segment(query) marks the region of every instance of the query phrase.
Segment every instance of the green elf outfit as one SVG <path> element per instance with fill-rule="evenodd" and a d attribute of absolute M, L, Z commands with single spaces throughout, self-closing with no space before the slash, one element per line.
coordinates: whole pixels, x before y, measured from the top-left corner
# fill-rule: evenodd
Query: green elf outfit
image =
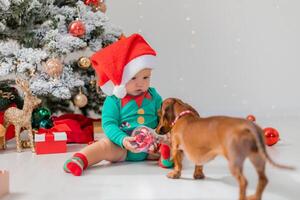
<path fill-rule="evenodd" d="M 162 97 L 158 94 L 154 88 L 149 88 L 147 92 L 137 97 L 133 97 L 129 95 L 126 96 L 122 99 L 120 99 L 115 96 L 108 96 L 104 102 L 102 110 L 102 125 L 104 132 L 109 139 L 114 143 L 119 146 L 123 148 L 123 139 L 128 136 L 130 136 L 133 129 L 140 126 L 146 126 L 155 129 L 158 123 L 158 118 L 157 113 L 160 108 L 162 103 Z M 144 152 L 138 153 L 133 153 L 128 150 L 126 160 L 129 161 L 138 161 L 145 160 L 148 154 Z"/>
<path fill-rule="evenodd" d="M 111 141 L 117 145 L 123 148 L 123 140 L 126 136 L 130 136 L 133 129 L 139 126 L 147 126 L 154 129 L 158 124 L 157 111 L 160 107 L 162 102 L 161 98 L 154 88 L 150 88 L 147 92 L 137 97 L 133 97 L 127 94 L 125 85 L 140 71 L 144 69 L 154 69 L 156 53 L 140 34 L 134 34 L 129 37 L 123 38 L 93 55 L 91 61 L 99 79 L 99 85 L 101 89 L 107 96 L 107 97 L 102 108 L 102 125 L 104 132 Z M 147 153 L 141 153 L 135 154 L 128 151 L 126 160 L 143 160 L 147 157 Z"/>

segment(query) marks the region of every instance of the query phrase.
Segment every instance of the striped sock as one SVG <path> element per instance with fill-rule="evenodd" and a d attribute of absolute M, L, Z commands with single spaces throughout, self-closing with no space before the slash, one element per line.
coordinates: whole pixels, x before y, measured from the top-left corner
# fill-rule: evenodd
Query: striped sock
<path fill-rule="evenodd" d="M 172 168 L 174 165 L 173 159 L 172 161 L 171 158 L 170 151 L 171 151 L 169 146 L 166 144 L 161 144 L 160 149 L 161 156 L 159 160 L 159 166 L 163 168 Z"/>
<path fill-rule="evenodd" d="M 65 172 L 70 173 L 71 173 L 75 176 L 79 176 L 81 175 L 83 170 L 87 168 L 88 164 L 88 163 L 87 159 L 85 155 L 80 153 L 75 153 L 72 158 L 68 159 L 64 164 L 63 168 Z"/>

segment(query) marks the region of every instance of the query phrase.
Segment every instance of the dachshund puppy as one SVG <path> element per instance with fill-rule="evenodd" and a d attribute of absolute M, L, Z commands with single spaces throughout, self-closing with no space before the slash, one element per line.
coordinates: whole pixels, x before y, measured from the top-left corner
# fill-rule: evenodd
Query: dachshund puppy
<path fill-rule="evenodd" d="M 197 111 L 189 105 L 178 99 L 172 98 L 164 100 L 160 113 L 160 120 L 156 130 L 157 133 L 164 134 L 170 132 L 171 136 L 171 142 L 172 154 L 174 161 L 174 170 L 168 173 L 167 177 L 175 179 L 180 178 L 181 174 L 183 153 L 195 164 L 194 179 L 201 179 L 205 177 L 203 170 L 203 165 L 212 160 L 218 155 L 222 155 L 228 160 L 231 173 L 237 180 L 239 184 L 239 200 L 260 200 L 263 192 L 268 182 L 265 172 L 265 165 L 267 160 L 272 165 L 279 168 L 292 169 L 291 167 L 278 164 L 271 160 L 266 151 L 264 140 L 263 131 L 259 126 L 249 120 L 231 117 L 219 116 L 205 118 L 201 118 Z M 246 198 L 247 181 L 243 173 L 243 164 L 246 158 L 249 158 L 256 170 L 259 178 L 256 193 Z"/>

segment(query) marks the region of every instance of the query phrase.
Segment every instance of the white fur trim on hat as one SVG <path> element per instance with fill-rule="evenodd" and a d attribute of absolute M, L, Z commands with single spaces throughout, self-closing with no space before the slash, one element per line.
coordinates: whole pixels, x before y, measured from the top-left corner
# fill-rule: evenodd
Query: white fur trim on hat
<path fill-rule="evenodd" d="M 117 97 L 120 98 L 120 99 L 125 97 L 127 93 L 125 85 L 119 85 L 115 86 L 113 90 L 113 94 Z"/>
<path fill-rule="evenodd" d="M 153 69 L 155 65 L 155 56 L 153 55 L 142 55 L 132 60 L 128 63 L 126 65 L 123 72 L 121 85 L 124 85 L 131 80 L 131 78 L 135 76 L 139 71 L 146 68 Z"/>
<path fill-rule="evenodd" d="M 112 81 L 110 80 L 108 81 L 104 84 L 105 85 L 100 86 L 101 90 L 107 95 L 109 96 L 113 95 L 114 85 Z"/>

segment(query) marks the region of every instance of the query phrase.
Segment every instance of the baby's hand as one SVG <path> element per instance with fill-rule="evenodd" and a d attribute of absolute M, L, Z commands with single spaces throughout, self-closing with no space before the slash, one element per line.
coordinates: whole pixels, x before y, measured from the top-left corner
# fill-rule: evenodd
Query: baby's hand
<path fill-rule="evenodd" d="M 159 149 L 159 142 L 157 142 L 159 141 L 155 142 L 152 144 L 151 145 L 148 150 L 149 155 L 150 154 L 154 154 L 158 153 Z"/>
<path fill-rule="evenodd" d="M 135 139 L 134 137 L 125 137 L 123 140 L 123 146 L 128 150 L 134 153 L 139 153 L 139 151 L 137 149 L 137 145 L 134 145 Z"/>

